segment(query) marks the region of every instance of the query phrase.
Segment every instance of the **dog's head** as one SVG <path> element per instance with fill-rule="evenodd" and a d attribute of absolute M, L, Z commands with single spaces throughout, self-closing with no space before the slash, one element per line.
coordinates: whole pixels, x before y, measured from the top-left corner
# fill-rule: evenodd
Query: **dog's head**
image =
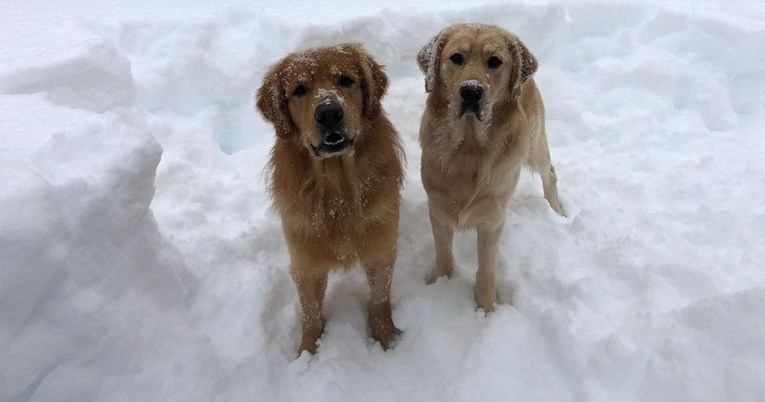
<path fill-rule="evenodd" d="M 256 96 L 256 104 L 265 119 L 273 124 L 277 135 L 282 139 L 300 141 L 315 157 L 322 158 L 335 156 L 351 151 L 360 134 L 365 120 L 375 120 L 382 112 L 380 102 L 388 87 L 388 79 L 381 66 L 358 44 L 344 44 L 338 46 L 313 49 L 288 55 L 269 69 Z"/>
<path fill-rule="evenodd" d="M 446 28 L 433 38 L 416 56 L 420 68 L 426 76 L 426 91 L 434 93 L 446 99 L 451 115 L 457 120 L 471 117 L 485 123 L 491 120 L 491 116 L 494 105 L 505 101 L 518 102 L 523 83 L 531 77 L 537 68 L 537 61 L 527 48 L 516 36 L 497 26 L 478 24 L 456 24 Z"/>

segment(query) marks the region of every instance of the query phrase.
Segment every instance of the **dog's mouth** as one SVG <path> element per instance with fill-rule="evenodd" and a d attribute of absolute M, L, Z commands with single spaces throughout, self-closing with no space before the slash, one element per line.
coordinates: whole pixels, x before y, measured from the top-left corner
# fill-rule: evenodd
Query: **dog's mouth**
<path fill-rule="evenodd" d="M 478 102 L 462 102 L 459 111 L 458 115 L 458 119 L 460 119 L 467 113 L 472 113 L 480 123 L 483 119 L 483 112 Z"/>
<path fill-rule="evenodd" d="M 322 134 L 322 142 L 317 146 L 312 145 L 313 151 L 317 157 L 329 157 L 339 155 L 343 153 L 353 145 L 353 138 L 349 138 L 343 131 L 331 131 Z"/>

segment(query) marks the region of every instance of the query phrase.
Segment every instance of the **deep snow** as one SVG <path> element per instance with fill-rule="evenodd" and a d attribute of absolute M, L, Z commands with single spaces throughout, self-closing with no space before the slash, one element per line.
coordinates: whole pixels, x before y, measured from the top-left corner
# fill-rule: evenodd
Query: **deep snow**
<path fill-rule="evenodd" d="M 765 6 L 758 2 L 673 1 L 664 3 L 532 2 L 467 6 L 452 2 L 361 4 L 348 1 L 317 8 L 310 2 L 249 6 L 230 3 L 87 1 L 72 4 L 14 0 L 4 4 L 0 19 L 0 349 L 0 401 L 125 400 L 555 400 L 761 400 L 765 394 L 765 246 L 765 136 Z M 297 297 L 287 271 L 288 257 L 278 222 L 264 193 L 263 169 L 274 134 L 254 111 L 252 97 L 267 66 L 291 50 L 345 41 L 361 41 L 387 68 L 392 84 L 384 106 L 403 137 L 408 161 L 393 293 L 394 321 L 404 332 L 395 348 L 385 353 L 367 337 L 365 305 L 368 292 L 363 273 L 356 271 L 333 276 L 326 300 L 327 325 L 317 355 L 294 357 L 299 337 Z M 508 209 L 497 276 L 502 307 L 487 317 L 475 311 L 472 289 L 476 256 L 473 235 L 458 236 L 454 251 L 460 267 L 455 278 L 427 285 L 423 281 L 434 260 L 425 195 L 420 182 L 417 131 L 425 97 L 423 80 L 414 55 L 444 25 L 461 21 L 496 23 L 518 34 L 541 62 L 536 79 L 546 104 L 550 145 L 568 218 L 557 217 L 542 198 L 540 180 L 526 172 Z"/>

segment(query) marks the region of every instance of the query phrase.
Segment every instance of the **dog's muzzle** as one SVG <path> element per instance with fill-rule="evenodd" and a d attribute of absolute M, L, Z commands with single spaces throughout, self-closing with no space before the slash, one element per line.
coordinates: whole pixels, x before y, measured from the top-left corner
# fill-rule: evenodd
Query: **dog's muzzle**
<path fill-rule="evenodd" d="M 482 119 L 481 100 L 484 94 L 484 89 L 480 82 L 474 79 L 472 80 L 468 80 L 463 83 L 460 88 L 460 95 L 462 99 L 459 115 L 460 119 L 467 111 L 473 113 L 480 122 Z"/>
<path fill-rule="evenodd" d="M 341 152 L 347 148 L 353 145 L 353 139 L 347 137 L 343 124 L 343 109 L 339 104 L 332 102 L 327 102 L 320 105 L 315 109 L 314 117 L 322 137 L 322 141 L 318 147 L 314 145 L 313 149 L 316 156 L 330 156 Z"/>

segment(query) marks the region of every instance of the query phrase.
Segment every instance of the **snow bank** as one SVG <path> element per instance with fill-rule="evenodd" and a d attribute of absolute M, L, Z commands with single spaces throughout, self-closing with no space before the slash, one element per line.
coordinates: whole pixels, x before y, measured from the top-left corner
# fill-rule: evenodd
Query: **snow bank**
<path fill-rule="evenodd" d="M 205 395 L 212 396 L 217 361 L 207 338 L 191 328 L 185 316 L 185 290 L 180 277 L 185 265 L 182 258 L 162 237 L 149 207 L 154 193 L 154 178 L 161 151 L 160 146 L 148 133 L 125 123 L 120 117 L 109 114 L 89 117 L 93 120 L 80 130 L 66 133 L 58 132 L 30 158 L 34 168 L 20 168 L 4 172 L 0 245 L 3 262 L 0 285 L 3 303 L 0 307 L 0 343 L 3 347 L 0 381 L 0 399 L 71 400 L 112 399 L 119 394 L 141 399 L 187 400 Z M 209 381 L 192 390 L 184 386 L 202 376 Z M 43 113 L 52 108 L 40 100 L 36 112 Z"/>
<path fill-rule="evenodd" d="M 51 43 L 49 52 L 25 56 L 0 68 L 0 126 L 5 134 L 0 159 L 0 400 L 545 400 L 755 400 L 765 393 L 764 249 L 765 223 L 765 140 L 759 131 L 765 121 L 765 26 L 754 17 L 765 13 L 757 3 L 705 3 L 680 13 L 681 0 L 669 4 L 574 2 L 459 6 L 347 9 L 321 25 L 304 15 L 290 21 L 283 5 L 268 10 L 239 6 L 212 13 L 200 4 L 189 22 L 143 4 L 133 14 L 99 3 L 97 14 L 83 9 L 48 11 L 51 19 L 84 14 L 57 27 L 69 39 Z M 327 323 L 317 356 L 294 356 L 299 336 L 296 293 L 287 271 L 289 260 L 278 220 L 269 210 L 262 177 L 274 132 L 253 110 L 252 95 L 267 67 L 288 51 L 346 41 L 362 42 L 386 66 L 393 85 L 383 103 L 404 139 L 408 163 L 393 293 L 395 323 L 405 333 L 388 353 L 367 338 L 365 308 L 368 290 L 361 271 L 336 276 L 331 279 L 326 302 Z M 496 23 L 517 33 L 541 61 L 537 79 L 548 110 L 548 134 L 568 219 L 555 216 L 542 197 L 539 179 L 526 174 L 508 210 L 497 278 L 502 306 L 487 318 L 475 312 L 472 289 L 476 257 L 473 235 L 457 237 L 457 277 L 424 285 L 434 259 L 424 191 L 419 180 L 419 148 L 416 138 L 425 97 L 422 75 L 415 64 L 416 52 L 445 24 L 465 21 Z M 36 49 L 55 36 L 44 30 L 33 41 Z M 2 54 L 14 50 L 6 40 Z"/>

